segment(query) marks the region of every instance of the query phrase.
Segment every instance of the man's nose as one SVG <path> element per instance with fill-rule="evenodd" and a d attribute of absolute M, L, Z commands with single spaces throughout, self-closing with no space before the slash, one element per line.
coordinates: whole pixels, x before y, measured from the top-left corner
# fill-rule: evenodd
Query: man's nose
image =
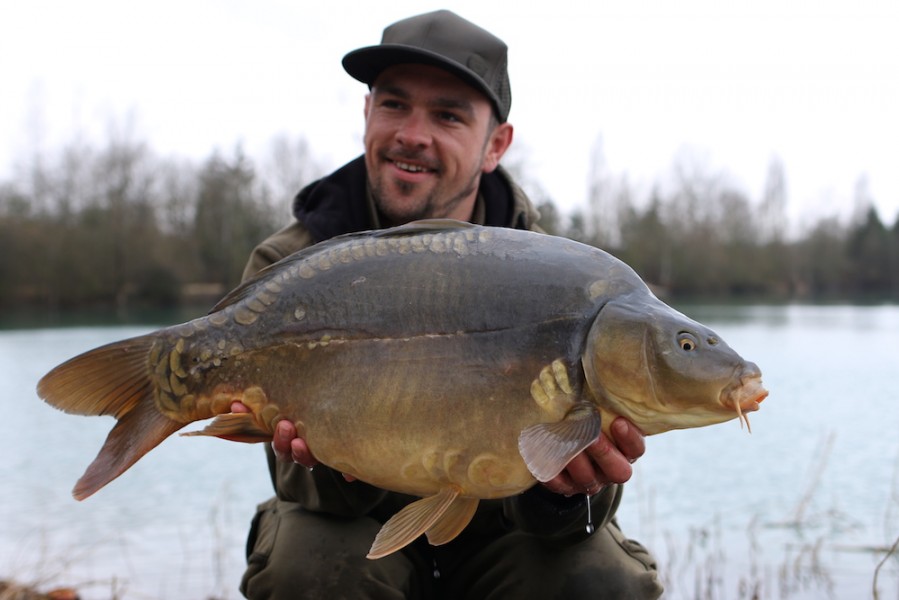
<path fill-rule="evenodd" d="M 412 111 L 401 123 L 396 134 L 397 140 L 402 146 L 420 148 L 425 147 L 430 143 L 431 135 L 427 121 L 426 116 L 418 111 Z"/>

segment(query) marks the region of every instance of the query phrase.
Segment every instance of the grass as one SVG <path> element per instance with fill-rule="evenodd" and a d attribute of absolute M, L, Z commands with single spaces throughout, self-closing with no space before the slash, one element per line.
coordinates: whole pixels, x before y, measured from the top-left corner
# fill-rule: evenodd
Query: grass
<path fill-rule="evenodd" d="M 9 569 L 14 573 L 35 573 L 28 580 L 0 579 L 0 600 L 78 600 L 77 589 L 86 589 L 100 585 L 106 587 L 111 584 L 110 600 L 120 600 L 115 579 L 109 582 L 79 581 L 74 585 L 61 583 L 68 579 L 67 573 L 76 567 L 86 554 L 87 549 L 70 549 L 64 553 L 51 548 L 47 541 L 47 535 L 43 531 L 23 544 L 37 543 L 37 558 L 33 564 L 15 564 Z"/>
<path fill-rule="evenodd" d="M 71 571 L 76 570 L 86 551 L 71 550 L 67 552 L 51 551 L 45 542 L 45 536 L 41 533 L 40 540 L 39 559 L 32 565 L 17 565 L 11 570 L 16 573 L 32 573 L 37 574 L 26 580 L 0 579 L 0 600 L 80 600 L 79 590 L 104 590 L 100 593 L 110 600 L 125 600 L 123 583 L 114 577 L 101 580 L 79 580 L 67 574 Z"/>
<path fill-rule="evenodd" d="M 899 534 L 896 539 L 885 553 L 882 559 L 877 565 L 875 569 L 872 585 L 872 597 L 876 600 L 880 600 L 879 587 L 879 580 L 887 565 L 892 561 L 894 568 L 896 563 L 899 563 Z M 891 502 L 889 505 L 884 518 L 885 528 L 888 528 L 890 524 L 898 521 L 893 514 L 893 510 L 899 510 L 899 456 L 897 456 L 892 480 L 891 493 Z"/>
<path fill-rule="evenodd" d="M 743 534 L 728 531 L 717 516 L 705 525 L 689 529 L 686 535 L 663 532 L 664 543 L 653 549 L 660 557 L 660 576 L 666 589 L 665 600 L 760 600 L 764 599 L 795 600 L 858 598 L 868 597 L 877 600 L 894 600 L 897 596 L 885 596 L 887 589 L 899 594 L 899 538 L 892 542 L 878 543 L 836 544 L 832 541 L 837 536 L 862 526 L 848 514 L 833 508 L 822 511 L 813 509 L 832 454 L 835 437 L 832 433 L 823 437 L 814 453 L 815 458 L 809 467 L 805 486 L 794 507 L 784 519 L 767 521 L 755 516 L 748 522 Z M 884 518 L 884 540 L 897 535 L 895 513 L 899 508 L 899 457 L 897 457 L 891 495 Z M 876 562 L 867 581 L 846 573 L 846 565 L 851 563 L 857 571 L 865 556 Z M 640 519 L 654 519 L 652 508 L 640 512 Z M 851 580 L 853 589 L 849 597 L 845 586 Z"/>

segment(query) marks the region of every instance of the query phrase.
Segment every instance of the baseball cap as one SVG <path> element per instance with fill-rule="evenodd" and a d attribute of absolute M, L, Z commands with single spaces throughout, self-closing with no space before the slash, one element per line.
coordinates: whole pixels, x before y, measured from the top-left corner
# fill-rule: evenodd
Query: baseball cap
<path fill-rule="evenodd" d="M 349 52 L 342 60 L 343 67 L 355 79 L 370 85 L 385 68 L 398 64 L 411 63 L 426 64 L 442 68 L 459 77 L 486 95 L 491 102 L 501 123 L 507 120 L 511 105 L 511 91 L 507 68 L 507 47 L 504 42 L 489 32 L 448 10 L 440 10 L 401 20 L 385 28 L 379 45 L 365 47 Z"/>

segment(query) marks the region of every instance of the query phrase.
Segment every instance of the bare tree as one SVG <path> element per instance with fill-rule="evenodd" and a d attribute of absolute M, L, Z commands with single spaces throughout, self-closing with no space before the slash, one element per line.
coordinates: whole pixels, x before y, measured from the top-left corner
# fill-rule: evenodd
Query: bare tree
<path fill-rule="evenodd" d="M 766 177 L 764 190 L 759 211 L 759 220 L 760 226 L 759 235 L 760 241 L 778 244 L 784 242 L 788 225 L 787 214 L 787 185 L 785 171 L 782 161 L 777 157 L 773 157 L 769 163 Z"/>
<path fill-rule="evenodd" d="M 152 176 L 147 165 L 149 161 L 149 151 L 145 142 L 137 141 L 134 135 L 133 121 L 128 121 L 121 127 L 114 123 L 110 124 L 109 141 L 104 151 L 99 155 L 95 165 L 96 170 L 95 177 L 98 195 L 98 207 L 106 212 L 108 223 L 106 245 L 111 264 L 110 279 L 118 308 L 123 308 L 127 305 L 128 285 L 136 271 L 142 268 L 146 253 L 141 243 L 145 238 L 142 234 L 144 229 L 148 227 L 155 230 L 156 220 L 149 194 Z"/>
<path fill-rule="evenodd" d="M 588 171 L 587 196 L 587 213 L 586 234 L 598 247 L 609 248 L 620 247 L 622 242 L 621 222 L 622 210 L 618 203 L 622 198 L 616 187 L 616 178 L 609 168 L 604 153 L 602 136 L 595 140 L 591 153 L 590 167 Z"/>
<path fill-rule="evenodd" d="M 292 139 L 287 134 L 279 134 L 271 140 L 268 152 L 262 159 L 258 176 L 267 193 L 278 206 L 282 206 L 296 195 L 301 188 L 324 174 L 324 168 L 315 161 L 307 139 L 301 136 Z"/>

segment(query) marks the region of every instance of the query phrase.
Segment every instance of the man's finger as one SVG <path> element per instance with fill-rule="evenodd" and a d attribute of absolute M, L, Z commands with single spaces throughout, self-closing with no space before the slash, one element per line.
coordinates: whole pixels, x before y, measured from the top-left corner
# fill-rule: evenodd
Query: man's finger
<path fill-rule="evenodd" d="M 291 441 L 290 448 L 291 459 L 296 463 L 301 465 L 311 470 L 315 465 L 319 464 L 308 447 L 304 439 L 295 436 Z"/>
<path fill-rule="evenodd" d="M 576 492 L 575 488 L 570 478 L 564 470 L 562 473 L 547 481 L 542 483 L 542 485 L 554 493 L 570 496 L 574 495 Z"/>
<path fill-rule="evenodd" d="M 639 429 L 623 417 L 618 417 L 612 424 L 610 428 L 611 434 L 618 449 L 625 458 L 631 463 L 642 457 L 645 452 L 645 436 Z"/>
<path fill-rule="evenodd" d="M 292 460 L 292 442 L 296 437 L 296 430 L 294 426 L 290 421 L 282 420 L 277 423 L 275 429 L 272 441 L 272 449 L 279 460 L 287 461 Z"/>
<path fill-rule="evenodd" d="M 567 474 L 576 493 L 582 493 L 588 489 L 595 488 L 598 482 L 599 475 L 590 457 L 582 453 L 573 458 L 566 467 L 564 472 Z"/>
<path fill-rule="evenodd" d="M 588 447 L 585 451 L 601 475 L 596 479 L 608 483 L 623 483 L 629 480 L 632 474 L 632 468 L 630 462 L 609 439 L 606 435 L 602 435 L 599 439 Z"/>

